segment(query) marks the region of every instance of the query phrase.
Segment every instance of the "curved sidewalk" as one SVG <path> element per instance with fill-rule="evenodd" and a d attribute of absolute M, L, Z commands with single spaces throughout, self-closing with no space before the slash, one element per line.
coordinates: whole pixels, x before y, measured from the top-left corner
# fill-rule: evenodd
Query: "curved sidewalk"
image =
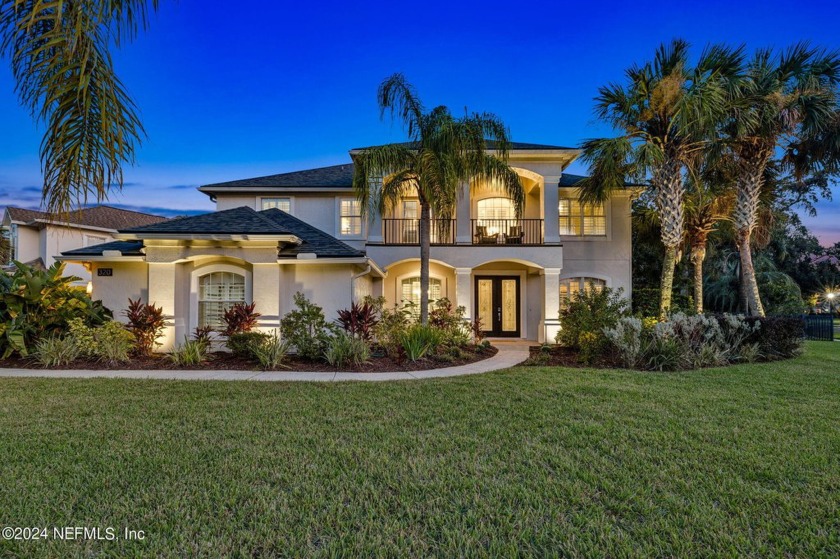
<path fill-rule="evenodd" d="M 451 377 L 478 374 L 508 368 L 519 364 L 529 357 L 529 345 L 525 342 L 517 343 L 503 342 L 496 345 L 499 351 L 491 358 L 473 363 L 454 367 L 405 372 L 378 372 L 374 373 L 344 372 L 245 371 L 235 370 L 55 370 L 33 369 L 0 369 L 0 377 L 57 378 L 121 378 L 170 380 L 281 381 L 308 381 L 325 382 L 348 381 L 387 381 Z"/>

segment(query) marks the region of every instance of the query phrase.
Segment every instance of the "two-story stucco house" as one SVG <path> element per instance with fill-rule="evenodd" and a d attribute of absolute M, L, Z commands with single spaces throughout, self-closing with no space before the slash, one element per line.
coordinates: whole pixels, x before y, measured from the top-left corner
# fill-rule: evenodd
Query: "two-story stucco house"
<path fill-rule="evenodd" d="M 9 245 L 6 261 L 2 263 L 5 269 L 11 269 L 11 262 L 15 260 L 32 265 L 50 267 L 61 252 L 75 248 L 101 244 L 115 239 L 115 235 L 119 229 L 151 224 L 167 220 L 163 217 L 102 205 L 71 212 L 57 219 L 44 212 L 10 206 L 5 208 L 0 228 Z M 79 263 L 69 263 L 65 270 L 66 275 L 79 277 L 82 284 L 87 284 L 90 279 L 90 272 Z"/>
<path fill-rule="evenodd" d="M 199 325 L 219 323 L 222 309 L 236 301 L 256 301 L 263 328 L 277 327 L 279 318 L 292 309 L 294 292 L 301 291 L 324 308 L 329 318 L 365 295 L 384 296 L 390 304 L 419 300 L 419 201 L 407 196 L 388 214 L 363 216 L 352 189 L 353 164 L 348 164 L 207 185 L 198 188 L 216 202 L 217 212 L 120 231 L 117 242 L 63 252 L 63 260 L 86 263 L 93 271 L 93 294 L 116 312 L 124 308 L 128 297 L 139 297 L 162 306 L 172 320 L 163 348 L 167 349 Z M 562 299 L 586 287 L 622 288 L 629 298 L 631 286 L 631 247 L 630 190 L 616 192 L 605 205 L 583 206 L 578 203 L 575 184 L 581 177 L 562 173 L 580 152 L 573 148 L 521 143 L 512 145 L 508 162 L 517 171 L 527 193 L 523 214 L 517 219 L 511 201 L 498 191 L 480 183 L 464 184 L 453 223 L 433 227 L 430 299 L 445 297 L 465 308 L 468 319 L 479 317 L 488 336 L 551 341 L 559 326 L 558 313 Z"/>

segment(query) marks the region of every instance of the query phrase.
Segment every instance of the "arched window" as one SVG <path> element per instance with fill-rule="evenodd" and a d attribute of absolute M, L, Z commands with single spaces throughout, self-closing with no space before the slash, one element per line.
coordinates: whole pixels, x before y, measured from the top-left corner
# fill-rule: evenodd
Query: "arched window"
<path fill-rule="evenodd" d="M 233 304 L 245 302 L 245 276 L 231 272 L 220 272 L 207 273 L 199 278 L 198 309 L 198 326 L 209 326 L 217 330 L 224 329 L 224 323 L 222 319 L 225 309 L 230 308 Z"/>
<path fill-rule="evenodd" d="M 511 199 L 503 197 L 481 199 L 477 203 L 477 218 L 480 220 L 501 220 L 516 219 L 516 214 L 514 202 Z"/>
<path fill-rule="evenodd" d="M 578 277 L 576 278 L 568 278 L 560 280 L 560 299 L 561 309 L 566 308 L 578 293 L 593 290 L 600 293 L 606 286 L 606 281 L 601 279 L 588 277 Z"/>
<path fill-rule="evenodd" d="M 402 301 L 412 303 L 415 312 L 419 317 L 421 293 L 419 276 L 411 278 L 402 279 Z M 430 311 L 434 302 L 442 297 L 442 284 L 441 279 L 429 278 L 429 297 Z"/>

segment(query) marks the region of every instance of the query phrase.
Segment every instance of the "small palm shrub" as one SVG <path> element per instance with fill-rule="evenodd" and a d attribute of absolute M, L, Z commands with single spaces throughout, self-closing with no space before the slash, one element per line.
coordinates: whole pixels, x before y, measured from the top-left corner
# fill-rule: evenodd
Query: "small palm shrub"
<path fill-rule="evenodd" d="M 66 366 L 74 361 L 80 356 L 81 352 L 79 346 L 71 335 L 62 337 L 54 336 L 49 337 L 43 338 L 36 343 L 34 355 L 38 363 L 46 368 Z"/>
<path fill-rule="evenodd" d="M 240 333 L 249 332 L 258 324 L 258 319 L 262 314 L 255 312 L 256 303 L 253 302 L 249 304 L 243 303 L 236 303 L 229 308 L 224 310 L 223 319 L 225 326 L 223 333 L 225 336 L 229 336 Z"/>
<path fill-rule="evenodd" d="M 124 312 L 128 322 L 128 329 L 134 335 L 135 343 L 135 351 L 140 355 L 148 355 L 152 353 L 155 347 L 161 345 L 157 340 L 162 336 L 165 325 L 165 320 L 162 307 L 157 307 L 153 304 L 143 304 L 140 299 L 136 301 L 129 299 L 129 306 Z"/>
<path fill-rule="evenodd" d="M 444 335 L 442 331 L 433 327 L 420 324 L 415 324 L 410 327 L 402 334 L 401 341 L 402 348 L 407 358 L 413 362 L 417 361 L 430 353 L 434 353 L 443 341 Z"/>
<path fill-rule="evenodd" d="M 116 321 L 109 321 L 98 327 L 87 326 L 82 319 L 75 319 L 68 325 L 70 336 L 74 339 L 79 348 L 81 355 L 110 365 L 127 362 L 131 359 L 131 354 L 136 346 L 135 336 L 120 323 Z"/>
<path fill-rule="evenodd" d="M 360 339 L 368 343 L 372 341 L 375 327 L 379 320 L 377 317 L 376 308 L 370 301 L 364 301 L 361 305 L 355 302 L 352 304 L 350 309 L 339 310 L 337 322 L 341 328 L 352 336 Z"/>
<path fill-rule="evenodd" d="M 228 336 L 225 343 L 228 348 L 235 356 L 246 359 L 256 359 L 255 349 L 268 341 L 269 335 L 265 333 L 257 331 L 244 332 L 234 333 Z"/>
<path fill-rule="evenodd" d="M 279 333 L 276 329 L 271 336 L 266 335 L 262 342 L 253 346 L 252 351 L 253 355 L 259 363 L 263 370 L 276 370 L 285 366 L 283 363 L 286 359 L 290 345 L 286 340 L 282 340 Z"/>
<path fill-rule="evenodd" d="M 370 346 L 362 339 L 357 338 L 344 331 L 340 331 L 334 336 L 330 340 L 325 351 L 324 357 L 329 364 L 335 367 L 343 368 L 351 364 L 358 368 L 364 365 L 370 358 Z"/>
<path fill-rule="evenodd" d="M 308 300 L 302 293 L 298 292 L 294 297 L 296 309 L 285 315 L 281 321 L 281 331 L 284 338 L 289 341 L 299 357 L 312 361 L 322 359 L 335 327 L 327 322 L 321 307 Z"/>
<path fill-rule="evenodd" d="M 187 339 L 186 336 L 184 342 L 169 354 L 169 357 L 175 366 L 196 366 L 207 361 L 208 353 L 208 344 L 203 341 L 195 339 Z"/>
<path fill-rule="evenodd" d="M 604 330 L 615 326 L 619 319 L 629 314 L 628 303 L 622 296 L 622 289 L 614 290 L 606 288 L 600 291 L 587 289 L 576 294 L 566 307 L 559 312 L 561 327 L 554 340 L 559 344 L 578 351 L 579 359 L 585 363 L 591 363 L 595 357 L 603 353 L 608 345 Z"/>

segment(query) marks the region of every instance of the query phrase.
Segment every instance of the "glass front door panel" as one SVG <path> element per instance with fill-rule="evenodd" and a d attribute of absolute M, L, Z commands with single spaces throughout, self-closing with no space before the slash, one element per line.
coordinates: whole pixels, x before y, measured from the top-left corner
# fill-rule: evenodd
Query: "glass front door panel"
<path fill-rule="evenodd" d="M 478 317 L 483 331 L 488 332 L 493 330 L 493 279 L 479 279 L 477 282 L 477 297 Z"/>
<path fill-rule="evenodd" d="M 501 330 L 506 333 L 515 333 L 517 330 L 517 317 L 518 311 L 516 302 L 517 296 L 517 280 L 513 279 L 503 279 L 501 282 Z"/>

